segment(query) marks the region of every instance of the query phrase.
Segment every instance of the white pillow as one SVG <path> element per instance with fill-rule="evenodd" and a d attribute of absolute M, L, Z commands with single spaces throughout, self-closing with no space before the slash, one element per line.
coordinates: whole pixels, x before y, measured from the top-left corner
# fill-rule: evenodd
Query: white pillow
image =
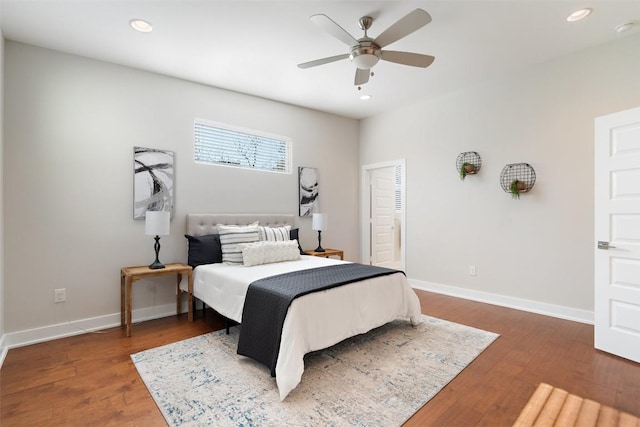
<path fill-rule="evenodd" d="M 263 241 L 239 245 L 242 255 L 244 266 L 250 266 L 287 261 L 299 260 L 301 258 L 296 239 L 285 241 Z"/>
<path fill-rule="evenodd" d="M 273 227 L 259 226 L 260 241 L 286 241 L 290 240 L 290 232 L 291 226 L 289 225 L 278 227 Z"/>
<path fill-rule="evenodd" d="M 217 224 L 218 231 L 219 231 L 223 263 L 230 264 L 237 264 L 239 265 L 243 263 L 242 252 L 238 245 L 245 243 L 257 242 L 259 239 L 258 222 L 245 226 L 229 225 Z"/>
<path fill-rule="evenodd" d="M 257 242 L 251 243 L 240 244 L 239 247 L 242 253 L 243 264 L 246 266 L 251 266 L 264 264 L 264 249 L 262 240 Z"/>

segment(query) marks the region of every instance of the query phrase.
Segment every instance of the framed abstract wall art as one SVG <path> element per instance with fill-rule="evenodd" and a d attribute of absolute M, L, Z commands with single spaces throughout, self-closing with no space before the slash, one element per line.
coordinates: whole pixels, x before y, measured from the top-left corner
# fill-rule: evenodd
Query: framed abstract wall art
<path fill-rule="evenodd" d="M 134 147 L 134 219 L 144 219 L 146 215 L 146 210 L 157 211 L 173 211 L 174 191 L 174 152 L 151 148 Z"/>
<path fill-rule="evenodd" d="M 313 213 L 319 213 L 319 202 L 318 179 L 317 169 L 309 167 L 298 167 L 299 183 L 299 216 L 303 217 L 312 216 Z"/>

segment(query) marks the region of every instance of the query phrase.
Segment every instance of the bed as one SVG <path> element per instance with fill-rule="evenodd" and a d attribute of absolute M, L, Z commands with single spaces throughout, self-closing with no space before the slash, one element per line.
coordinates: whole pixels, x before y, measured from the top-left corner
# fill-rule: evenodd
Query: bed
<path fill-rule="evenodd" d="M 293 300 L 287 310 L 282 327 L 275 367 L 275 376 L 281 401 L 300 383 L 304 369 L 304 354 L 329 347 L 347 338 L 363 333 L 397 319 L 407 319 L 413 324 L 419 324 L 421 316 L 419 300 L 401 271 L 379 277 L 366 279 L 329 289 L 307 294 Z M 201 264 L 194 268 L 192 295 L 225 317 L 242 324 L 246 296 L 249 284 L 261 279 L 294 271 L 311 271 L 320 267 L 334 266 L 338 268 L 351 263 L 335 259 L 301 255 L 300 259 L 252 266 L 230 265 L 223 263 Z M 294 224 L 295 217 L 291 215 L 252 215 L 188 214 L 187 219 L 187 235 L 196 237 L 211 236 L 218 232 L 218 224 L 243 226 L 258 222 L 262 226 L 275 228 Z"/>

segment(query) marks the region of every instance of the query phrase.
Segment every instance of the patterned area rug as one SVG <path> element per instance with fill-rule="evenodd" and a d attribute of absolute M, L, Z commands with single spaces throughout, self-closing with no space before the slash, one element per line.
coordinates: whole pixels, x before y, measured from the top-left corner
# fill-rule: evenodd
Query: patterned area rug
<path fill-rule="evenodd" d="M 208 425 L 223 426 L 399 426 L 435 395 L 497 338 L 496 334 L 423 315 L 423 322 L 415 327 L 406 322 L 397 321 L 344 341 L 328 349 L 308 354 L 305 358 L 305 370 L 301 383 L 280 403 L 275 381 L 266 367 L 236 354 L 238 328 L 232 328 L 230 336 L 222 330 L 131 355 L 138 372 L 170 426 Z"/>

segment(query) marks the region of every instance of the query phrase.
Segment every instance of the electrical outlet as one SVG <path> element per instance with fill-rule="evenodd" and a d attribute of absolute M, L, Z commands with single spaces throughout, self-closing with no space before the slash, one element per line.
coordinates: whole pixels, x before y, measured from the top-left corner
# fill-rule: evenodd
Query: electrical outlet
<path fill-rule="evenodd" d="M 60 289 L 55 289 L 54 292 L 54 303 L 61 303 L 66 301 L 66 288 L 62 288 Z"/>
<path fill-rule="evenodd" d="M 471 276 L 476 276 L 477 272 L 476 270 L 476 266 L 474 265 L 470 265 L 469 268 L 469 273 L 467 273 Z"/>

